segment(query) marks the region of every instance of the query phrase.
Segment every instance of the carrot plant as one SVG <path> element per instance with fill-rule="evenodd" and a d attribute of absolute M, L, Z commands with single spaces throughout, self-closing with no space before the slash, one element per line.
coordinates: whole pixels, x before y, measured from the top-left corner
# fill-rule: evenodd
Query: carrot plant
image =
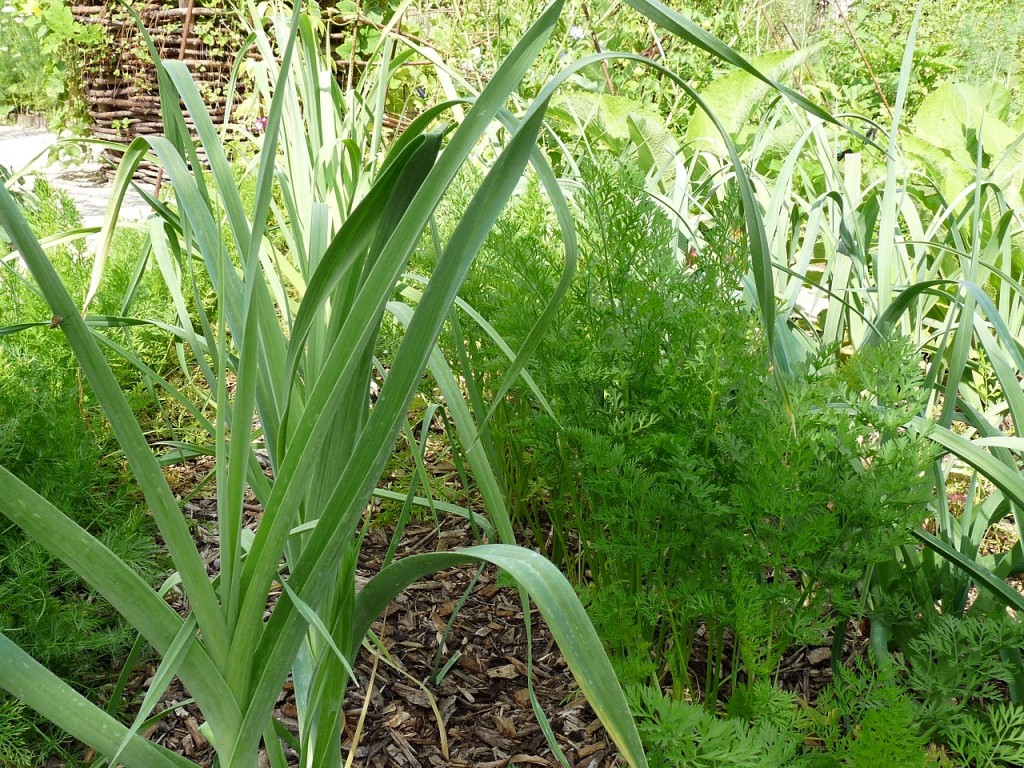
<path fill-rule="evenodd" d="M 840 362 L 836 347 L 799 366 L 787 380 L 787 401 L 780 400 L 769 375 L 766 341 L 737 289 L 746 268 L 740 243 L 729 243 L 728 217 L 709 237 L 716 247 L 690 269 L 678 262 L 674 227 L 642 187 L 640 175 L 621 162 L 594 162 L 572 188 L 581 246 L 580 272 L 529 369 L 545 399 L 542 410 L 520 386 L 490 429 L 505 454 L 527 459 L 509 462 L 503 475 L 523 525 L 572 573 L 588 597 L 596 625 L 626 683 L 671 684 L 677 698 L 700 691 L 710 706 L 745 685 L 772 678 L 782 654 L 794 644 L 822 644 L 830 627 L 861 613 L 857 590 L 871 565 L 888 559 L 893 546 L 910 543 L 908 529 L 922 519 L 929 486 L 923 480 L 924 443 L 907 425 L 918 409 L 919 375 L 910 349 L 896 340 Z M 478 278 L 466 286 L 463 297 L 513 346 L 526 335 L 538 306 L 530 297 L 550 291 L 557 279 L 552 252 L 543 245 L 546 212 L 527 194 L 490 237 Z M 501 351 L 474 341 L 477 372 L 501 366 Z M 866 393 L 887 403 L 885 409 L 875 410 Z"/>

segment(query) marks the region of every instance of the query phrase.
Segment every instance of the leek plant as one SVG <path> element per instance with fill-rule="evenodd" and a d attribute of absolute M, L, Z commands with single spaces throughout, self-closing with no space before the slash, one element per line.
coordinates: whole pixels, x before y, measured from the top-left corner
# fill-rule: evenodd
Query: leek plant
<path fill-rule="evenodd" d="M 171 581 L 185 593 L 191 612 L 183 618 L 107 548 L 2 468 L 0 511 L 68 564 L 125 616 L 163 658 L 136 722 L 128 728 L 106 715 L 0 635 L 0 685 L 109 759 L 127 766 L 184 766 L 192 763 L 140 737 L 139 728 L 170 678 L 179 677 L 199 705 L 222 768 L 252 768 L 263 751 L 274 768 L 288 764 L 272 709 L 288 676 L 295 686 L 302 765 L 340 767 L 341 704 L 355 657 L 373 620 L 402 589 L 433 570 L 464 562 L 491 562 L 509 572 L 545 616 L 580 686 L 630 765 L 647 764 L 629 710 L 592 626 L 566 579 L 540 555 L 512 545 L 512 531 L 496 492 L 487 497 L 492 526 L 502 543 L 410 556 L 387 565 L 357 592 L 354 578 L 363 514 L 428 364 L 445 393 L 478 479 L 493 476 L 475 445 L 474 425 L 435 343 L 474 255 L 531 161 L 558 207 L 557 184 L 535 147 L 549 99 L 579 64 L 555 76 L 516 118 L 502 109 L 559 21 L 563 1 L 555 0 L 540 15 L 476 98 L 439 104 L 414 120 L 384 155 L 381 126 L 388 76 L 403 63 L 390 35 L 383 36 L 369 90 L 340 92 L 321 53 L 314 22 L 296 6 L 291 24 L 272 19 L 281 43 L 275 47 L 258 15 L 251 37 L 266 67 L 255 78 L 270 101 L 254 174 L 255 202 L 243 205 L 223 132 L 214 125 L 185 66 L 158 62 L 165 135 L 138 139 L 125 152 L 84 308 L 66 292 L 6 190 L 0 188 L 0 223 L 30 270 L 109 420 L 177 569 Z M 158 380 L 211 434 L 216 470 L 220 568 L 211 579 L 153 453 L 105 360 L 97 327 L 115 321 L 83 313 L 102 280 L 105 253 L 130 176 L 144 156 L 157 159 L 173 192 L 173 205 L 154 200 L 148 231 L 153 256 L 172 293 L 181 360 L 206 379 L 215 407 L 210 419 L 164 380 Z M 508 139 L 481 182 L 422 290 L 394 296 L 397 282 L 443 194 L 498 118 Z M 735 52 L 656 1 L 632 0 L 631 4 L 691 43 L 755 73 Z M 376 340 L 387 311 L 406 327 L 375 404 L 368 400 Z M 243 500 L 249 487 L 264 507 L 255 533 L 243 525 Z M 207 278 L 216 294 L 216 312 L 187 300 Z M 559 217 L 570 271 L 576 248 L 571 219 Z M 465 110 L 457 126 L 430 130 L 437 117 Z M 509 377 L 521 371 L 529 344 L 510 365 Z M 258 449 L 270 455 L 271 477 L 259 467 Z M 268 615 L 267 597 L 280 592 Z"/>
<path fill-rule="evenodd" d="M 286 764 L 271 714 L 282 685 L 291 672 L 301 711 L 304 765 L 340 765 L 340 708 L 352 661 L 373 619 L 407 584 L 438 568 L 473 560 L 499 563 L 528 590 L 556 634 L 583 690 L 597 707 L 630 763 L 645 763 L 627 707 L 594 633 L 570 587 L 553 566 L 529 551 L 500 544 L 406 558 L 384 569 L 357 593 L 354 578 L 362 512 L 391 449 L 458 284 L 482 238 L 508 198 L 533 151 L 548 95 L 544 94 L 523 118 L 482 184 L 415 310 L 376 404 L 369 409 L 370 355 L 394 284 L 441 194 L 533 59 L 558 17 L 560 2 L 542 15 L 442 147 L 447 131 L 426 131 L 433 114 L 417 122 L 396 142 L 373 181 L 356 190 L 326 183 L 333 192 L 356 192 L 358 200 L 340 201 L 344 220 L 331 223 L 327 201 L 311 200 L 309 239 L 295 241 L 298 272 L 281 265 L 264 234 L 279 166 L 276 149 L 284 120 L 288 89 L 279 82 L 271 103 L 257 175 L 256 200 L 251 215 L 244 209 L 220 138 L 185 67 L 168 62 L 161 71 L 166 136 L 138 141 L 127 151 L 120 179 L 126 180 L 144 153 L 155 152 L 174 190 L 176 207 L 159 206 L 150 231 L 154 253 L 166 275 L 180 268 L 186 285 L 195 258 L 209 275 L 218 296 L 218 317 L 199 316 L 197 328 L 180 312 L 177 335 L 191 348 L 215 392 L 220 572 L 211 581 L 157 463 L 80 311 L 59 281 L 7 192 L 0 192 L 0 220 L 43 291 L 108 417 L 162 533 L 193 612 L 183 619 L 111 552 L 5 471 L 0 472 L 7 499 L 3 512 L 71 565 L 133 623 L 165 660 L 149 695 L 177 674 L 201 707 L 222 766 L 254 766 L 262 739 L 272 764 Z M 69 732 L 126 766 L 184 765 L 188 762 L 144 740 L 88 703 L 4 638 L 2 685 Z M 211 169 L 212 183 L 190 170 L 201 166 L 177 104 L 180 97 L 188 109 Z M 261 524 L 253 536 L 242 525 L 242 501 L 248 484 L 265 505 Z M 283 74 L 296 59 L 295 42 L 311 40 L 309 22 L 296 13 L 299 36 L 289 35 L 281 56 Z M 261 442 L 272 456 L 273 480 L 261 475 L 254 451 Z M 263 620 L 268 596 L 278 582 L 285 588 L 268 621 Z M 233 251 L 222 238 L 218 217 L 223 209 Z M 283 174 L 299 185 L 301 169 L 284 168 Z M 292 187 L 281 185 L 285 206 Z"/>

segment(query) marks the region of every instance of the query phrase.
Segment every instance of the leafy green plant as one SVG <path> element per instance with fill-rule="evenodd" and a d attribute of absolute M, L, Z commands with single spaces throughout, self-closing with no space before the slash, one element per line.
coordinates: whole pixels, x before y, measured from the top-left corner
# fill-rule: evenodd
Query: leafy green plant
<path fill-rule="evenodd" d="M 914 5 L 893 6 L 873 0 L 859 0 L 853 3 L 832 2 L 821 5 L 823 12 L 817 15 L 793 14 L 800 17 L 785 19 L 785 28 L 797 46 L 808 47 L 815 42 L 825 42 L 802 83 L 808 94 L 831 106 L 837 112 L 850 112 L 887 121 L 896 98 L 904 46 L 914 21 Z M 913 114 L 923 99 L 946 79 L 966 80 L 978 84 L 997 82 L 1007 87 L 1015 81 L 1020 59 L 1019 29 L 1024 19 L 1013 2 L 982 3 L 975 0 L 958 0 L 940 5 L 927 4 L 918 24 L 918 41 L 914 53 L 915 79 L 908 94 L 908 108 Z"/>
<path fill-rule="evenodd" d="M 990 140 L 1001 149 L 989 155 L 977 98 L 969 98 L 944 118 L 943 126 L 931 126 L 930 148 L 920 146 L 909 160 L 901 149 L 919 145 L 903 133 L 911 82 L 916 23 L 904 52 L 891 124 L 869 143 L 845 135 L 839 140 L 827 126 L 803 119 L 783 104 L 763 124 L 744 155 L 758 189 L 764 231 L 773 262 L 771 290 L 766 281 L 752 290 L 762 305 L 775 297 L 781 304 L 775 339 L 776 365 L 790 372 L 831 345 L 853 354 L 893 334 L 911 340 L 922 360 L 924 400 L 917 400 L 916 423 L 945 456 L 937 459 L 929 474 L 936 490 L 930 506 L 935 528 L 912 531 L 925 548 L 898 546 L 889 560 L 872 569 L 872 639 L 879 659 L 894 645 L 905 649 L 916 623 L 937 611 L 962 616 L 972 586 L 997 599 L 980 603 L 979 610 L 1021 609 L 1024 603 L 1004 580 L 1024 567 L 1015 542 L 989 554 L 981 550 L 986 531 L 1005 518 L 1019 539 L 1020 474 L 1013 454 L 1022 406 L 1019 394 L 1021 293 L 1012 266 L 1020 260 L 1020 222 L 1012 180 L 1001 187 L 1011 166 L 997 160 L 1014 156 L 1015 140 L 998 131 Z M 701 184 L 726 184 L 720 173 L 715 179 L 690 178 L 691 190 L 678 196 L 683 221 L 706 221 Z M 950 508 L 946 481 L 966 472 L 971 490 L 963 511 Z M 966 188 L 944 190 L 943 179 L 930 176 L 967 167 L 974 160 Z M 936 104 L 957 102 L 955 87 L 935 93 Z M 1009 689 L 1016 702 L 1022 695 L 1019 671 Z M 997 491 L 982 497 L 976 490 L 991 482 Z M 1003 649 L 1022 670 L 1016 648 Z M 981 98 L 998 116 L 1000 101 Z M 965 96 L 985 94 L 985 90 L 963 89 Z"/>
<path fill-rule="evenodd" d="M 0 119 L 13 111 L 36 111 L 46 113 L 58 122 L 79 119 L 84 111 L 82 103 L 82 57 L 102 46 L 103 34 L 99 26 L 79 24 L 73 17 L 70 8 L 61 0 L 30 0 L 18 6 L 7 4 L 0 13 L 0 30 L 4 44 L 0 48 L 0 110 Z"/>
<path fill-rule="evenodd" d="M 905 140 L 905 146 L 925 168 L 929 177 L 938 180 L 942 197 L 954 205 L 970 206 L 971 201 L 962 196 L 980 177 L 993 183 L 1002 193 L 1008 205 L 1019 210 L 1024 204 L 1020 190 L 1024 177 L 1020 169 L 1021 159 L 1024 155 L 1024 116 L 1012 115 L 1010 91 L 998 84 L 974 85 L 967 83 L 947 82 L 930 92 L 924 99 L 911 125 L 913 131 Z"/>
<path fill-rule="evenodd" d="M 13 112 L 21 112 L 40 109 L 46 106 L 46 70 L 39 41 L 24 24 L 24 13 L 13 6 L 5 6 L 0 12 L 0 31 L 3 35 L 3 44 L 0 48 L 0 113 L 0 119 L 5 119 Z"/>
<path fill-rule="evenodd" d="M 530 372 L 543 396 L 539 413 L 526 386 L 517 390 L 490 424 L 497 453 L 513 456 L 503 477 L 521 522 L 578 580 L 622 680 L 639 683 L 670 679 L 677 697 L 699 688 L 710 707 L 741 680 L 770 678 L 782 653 L 794 643 L 820 643 L 829 627 L 863 611 L 857 590 L 874 564 L 888 560 L 892 547 L 909 542 L 908 528 L 921 520 L 928 497 L 924 443 L 907 425 L 921 406 L 919 373 L 912 349 L 894 339 L 844 361 L 829 350 L 788 380 L 786 400 L 779 399 L 768 371 L 766 345 L 737 289 L 746 264 L 729 219 L 729 199 L 713 217 L 719 224 L 702 235 L 711 245 L 688 269 L 677 260 L 674 228 L 642 188 L 642 178 L 627 163 L 607 162 L 586 166 L 573 192 L 581 241 L 580 278 L 571 288 Z M 552 252 L 543 242 L 549 218 L 528 189 L 489 241 L 477 280 L 463 290 L 464 297 L 510 345 L 521 342 L 557 279 Z M 474 340 L 473 367 L 486 387 L 488 366 L 501 367 L 500 351 Z M 700 634 L 699 685 L 693 685 L 691 663 Z"/>
<path fill-rule="evenodd" d="M 1005 688 L 1012 684 L 1016 670 L 1012 660 L 1001 655 L 1004 649 L 1021 647 L 1023 629 L 1019 623 L 993 612 L 978 613 L 984 618 L 941 616 L 907 644 L 907 660 L 908 672 L 905 684 L 922 702 L 919 720 L 932 739 L 946 745 L 966 766 L 1009 766 L 1020 760 L 1024 746 L 1024 718 L 1020 705 L 1005 702 Z"/>
<path fill-rule="evenodd" d="M 753 725 L 738 718 L 719 718 L 697 705 L 674 699 L 651 686 L 628 689 L 637 714 L 639 730 L 646 746 L 651 766 L 666 768 L 689 766 L 704 768 L 781 768 L 792 765 L 800 745 L 798 735 L 792 730 L 781 730 L 767 723 Z"/>
<path fill-rule="evenodd" d="M 874 765 L 889 765 L 913 768 L 925 765 L 926 755 L 924 750 L 926 735 L 920 723 L 920 707 L 895 678 L 892 669 L 876 671 L 859 662 L 853 669 L 842 669 L 839 676 L 820 698 L 815 714 L 816 736 L 822 743 L 825 755 L 811 765 L 848 766 L 852 768 L 867 768 Z"/>
<path fill-rule="evenodd" d="M 1020 626 L 1006 618 L 1002 622 L 982 613 L 983 618 L 943 616 L 930 622 L 908 645 L 907 659 L 895 658 L 873 671 L 864 662 L 843 672 L 823 694 L 813 715 L 815 738 L 821 741 L 827 755 L 835 757 L 834 765 L 925 765 L 923 747 L 927 740 L 943 746 L 962 766 L 1011 766 L 1020 760 L 1023 731 L 1020 707 L 1005 701 L 1005 686 L 1012 678 L 1015 665 L 999 657 L 1004 648 L 1020 645 Z"/>
<path fill-rule="evenodd" d="M 14 768 L 30 765 L 33 755 L 32 751 L 28 745 L 30 725 L 25 716 L 23 703 L 8 697 L 1 697 L 0 702 L 0 761 Z"/>
<path fill-rule="evenodd" d="M 965 715 L 947 737 L 950 750 L 965 765 L 973 767 L 1009 768 L 1020 764 L 1024 757 L 1024 709 L 1017 705 L 998 703 L 988 710 L 977 714 Z"/>

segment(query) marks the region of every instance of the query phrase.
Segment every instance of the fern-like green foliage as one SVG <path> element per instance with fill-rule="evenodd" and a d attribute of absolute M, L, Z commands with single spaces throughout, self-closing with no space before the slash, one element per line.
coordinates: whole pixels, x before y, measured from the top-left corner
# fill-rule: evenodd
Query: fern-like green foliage
<path fill-rule="evenodd" d="M 125 484 L 125 473 L 114 452 L 115 443 L 87 388 L 82 387 L 74 360 L 61 332 L 47 327 L 50 311 L 15 267 L 0 269 L 0 326 L 43 321 L 43 326 L 0 337 L 0 463 L 101 539 L 113 552 L 153 582 L 163 570 L 153 538 L 155 529 L 132 489 Z M 89 592 L 73 572 L 9 524 L 0 524 L 0 629 L 34 657 L 83 691 L 94 691 L 109 682 L 135 636 L 106 603 Z M 65 761 L 72 759 L 61 748 L 62 737 L 5 697 L 0 697 L 0 766 L 37 765 L 55 753 Z M 31 223 L 42 237 L 80 225 L 72 200 L 38 180 L 30 209 Z M 83 292 L 92 269 L 80 245 L 71 244 L 55 249 L 50 256 L 74 292 Z M 96 313 L 118 315 L 119 298 L 133 270 L 127 254 L 138 247 L 123 247 L 112 271 L 110 288 L 100 299 Z M 19 749 L 28 751 L 32 760 L 19 762 Z M 126 388 L 134 385 L 122 366 Z"/>
<path fill-rule="evenodd" d="M 926 755 L 925 751 L 926 735 L 919 721 L 920 706 L 895 677 L 895 668 L 879 671 L 871 669 L 866 663 L 858 663 L 851 669 L 845 669 L 820 698 L 813 717 L 816 726 L 814 736 L 823 748 L 816 764 L 861 768 L 884 765 L 902 768 L 924 768 Z"/>
<path fill-rule="evenodd" d="M 753 724 L 737 718 L 719 718 L 697 705 L 674 699 L 653 686 L 632 686 L 627 689 L 652 768 L 678 768 L 682 766 L 697 768 L 781 768 L 792 765 L 800 747 L 799 734 L 787 729 L 781 729 L 768 722 Z"/>
<path fill-rule="evenodd" d="M 18 701 L 8 697 L 0 698 L 0 764 L 8 768 L 26 768 L 32 764 L 33 753 L 29 747 L 29 731 L 31 726 L 24 713 L 24 706 Z"/>
<path fill-rule="evenodd" d="M 1009 768 L 1024 765 L 1024 707 L 1001 702 L 982 712 L 964 712 L 947 736 L 946 745 L 962 765 L 972 768 Z"/>
<path fill-rule="evenodd" d="M 1015 667 L 1001 656 L 1002 650 L 1020 648 L 1024 643 L 1024 626 L 1008 616 L 991 613 L 984 618 L 940 616 L 907 645 L 907 686 L 923 703 L 920 716 L 922 725 L 935 740 L 946 745 L 962 764 L 969 767 L 984 766 L 1007 768 L 1024 764 L 1024 708 L 1006 702 L 1005 686 L 1013 679 Z"/>
<path fill-rule="evenodd" d="M 598 629 L 614 653 L 623 681 L 658 683 L 667 675 L 678 698 L 697 687 L 712 707 L 720 692 L 772 675 L 784 651 L 796 643 L 820 644 L 828 629 L 860 611 L 858 584 L 871 564 L 888 559 L 893 547 L 906 542 L 908 527 L 921 522 L 928 496 L 923 439 L 904 426 L 921 407 L 918 362 L 909 345 L 889 339 L 851 357 L 827 348 L 781 388 L 770 372 L 764 338 L 740 291 L 747 262 L 733 195 L 712 202 L 704 255 L 678 253 L 676 227 L 642 189 L 642 179 L 626 163 L 593 162 L 571 188 L 580 240 L 580 273 L 530 369 L 552 406 L 553 416 L 537 410 L 525 392 L 516 391 L 491 425 L 498 455 L 507 455 L 506 485 L 524 528 L 576 577 Z M 550 249 L 550 216 L 529 188 L 488 241 L 479 270 L 463 294 L 513 345 L 525 337 L 557 280 L 560 255 Z M 497 374 L 506 363 L 482 341 L 473 363 Z"/>

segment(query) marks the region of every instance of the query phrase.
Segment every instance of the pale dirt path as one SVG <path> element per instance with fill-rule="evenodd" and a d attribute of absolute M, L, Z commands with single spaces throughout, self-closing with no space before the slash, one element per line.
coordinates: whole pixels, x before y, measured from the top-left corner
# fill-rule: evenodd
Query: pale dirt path
<path fill-rule="evenodd" d="M 102 223 L 111 189 L 111 175 L 104 170 L 105 166 L 91 157 L 88 148 L 74 153 L 66 152 L 57 154 L 84 155 L 82 160 L 71 162 L 52 161 L 50 149 L 58 138 L 47 130 L 0 125 L 0 164 L 17 173 L 24 169 L 26 177 L 41 176 L 70 195 L 76 203 L 84 226 L 98 226 Z M 135 190 L 129 189 L 122 206 L 120 220 L 139 220 L 146 217 L 149 207 Z"/>

